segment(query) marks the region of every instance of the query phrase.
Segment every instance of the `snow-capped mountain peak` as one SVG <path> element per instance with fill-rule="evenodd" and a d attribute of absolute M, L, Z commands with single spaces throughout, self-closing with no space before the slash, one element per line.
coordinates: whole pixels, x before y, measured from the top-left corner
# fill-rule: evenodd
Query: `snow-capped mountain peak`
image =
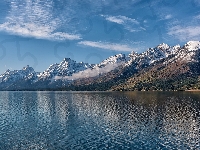
<path fill-rule="evenodd" d="M 178 44 L 174 46 L 173 45 L 172 49 L 180 49 L 182 47 Z"/>
<path fill-rule="evenodd" d="M 159 49 L 166 50 L 170 48 L 170 46 L 164 43 L 160 44 L 156 47 Z"/>
<path fill-rule="evenodd" d="M 38 75 L 39 80 L 47 80 L 45 79 L 51 80 L 55 77 L 58 76 L 62 76 L 60 77 L 67 76 L 72 76 L 72 74 L 85 70 L 89 68 L 91 68 L 94 66 L 92 65 L 87 63 L 83 63 L 83 62 L 78 63 L 75 61 L 69 58 L 65 58 L 58 64 L 54 64 L 50 65 L 50 67 L 43 72 Z"/>
<path fill-rule="evenodd" d="M 71 61 L 71 58 L 64 58 L 62 62 L 67 62 Z"/>
<path fill-rule="evenodd" d="M 112 56 L 102 61 L 100 64 L 96 65 L 97 66 L 101 68 L 101 67 L 105 67 L 107 65 L 112 64 L 125 63 L 127 60 L 127 56 L 126 58 L 125 54 L 119 54 Z"/>
<path fill-rule="evenodd" d="M 124 54 L 118 54 L 110 57 L 104 60 L 100 63 L 95 65 L 96 64 L 90 64 L 82 62 L 77 62 L 69 58 L 64 58 L 60 63 L 56 63 L 51 65 L 44 71 L 40 73 L 36 73 L 33 68 L 27 65 L 20 70 L 16 70 L 12 71 L 8 69 L 0 76 L 0 88 L 2 84 L 6 85 L 6 86 L 17 82 L 18 84 L 22 81 L 27 82 L 33 84 L 38 83 L 42 85 L 45 83 L 46 85 L 53 83 L 57 84 L 56 80 L 62 81 L 66 81 L 72 82 L 73 80 L 99 76 L 105 74 L 105 75 L 112 70 L 124 68 L 128 67 L 128 69 L 134 69 L 132 70 L 141 69 L 147 67 L 151 65 L 157 65 L 153 62 L 157 62 L 163 59 L 163 64 L 174 63 L 182 61 L 186 63 L 189 62 L 195 62 L 199 61 L 199 53 L 197 53 L 200 48 L 200 41 L 188 41 L 182 48 L 180 45 L 170 46 L 164 43 L 160 44 L 156 47 L 147 49 L 147 51 L 140 53 L 132 52 L 127 56 Z"/>
<path fill-rule="evenodd" d="M 28 65 L 24 67 L 23 68 L 22 70 L 27 72 L 30 73 L 34 72 L 34 69 Z"/>
<path fill-rule="evenodd" d="M 1 75 L 0 76 L 0 82 L 14 82 L 18 80 L 30 78 L 30 76 L 34 76 L 32 75 L 36 74 L 33 68 L 28 66 L 27 64 L 27 66 L 22 68 L 21 70 L 17 70 L 11 71 L 9 69 Z"/>
<path fill-rule="evenodd" d="M 188 42 L 183 46 L 189 50 L 196 50 L 200 49 L 200 41 L 190 41 Z"/>

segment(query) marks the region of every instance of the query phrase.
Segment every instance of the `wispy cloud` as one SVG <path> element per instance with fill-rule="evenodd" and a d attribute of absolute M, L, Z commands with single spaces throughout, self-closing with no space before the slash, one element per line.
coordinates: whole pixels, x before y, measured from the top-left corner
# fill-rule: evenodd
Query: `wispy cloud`
<path fill-rule="evenodd" d="M 109 22 L 114 22 L 120 24 L 126 24 L 127 22 L 131 22 L 135 24 L 139 24 L 139 22 L 134 19 L 129 18 L 125 16 L 105 16 L 101 15 L 107 19 L 105 20 L 111 21 Z"/>
<path fill-rule="evenodd" d="M 114 16 L 102 15 L 100 16 L 104 17 L 107 21 L 116 23 L 124 26 L 125 29 L 130 31 L 131 32 L 135 32 L 143 30 L 146 30 L 141 27 L 139 22 L 135 19 L 134 19 L 124 16 L 118 15 L 120 16 Z"/>
<path fill-rule="evenodd" d="M 32 37 L 40 39 L 59 40 L 76 40 L 81 39 L 81 36 L 77 34 L 70 33 L 64 32 L 59 32 L 58 29 L 62 21 L 58 18 L 56 18 L 52 15 L 53 1 L 49 0 L 43 1 L 45 2 L 37 1 L 25 0 L 19 1 L 11 0 L 11 9 L 7 17 L 6 16 L 6 20 L 7 21 L 2 24 L 0 24 L 0 30 L 3 31 L 7 32 L 11 34 L 19 35 L 28 37 Z"/>
<path fill-rule="evenodd" d="M 107 64 L 104 68 L 103 66 L 102 68 L 96 67 L 92 69 L 87 69 L 83 71 L 81 71 L 77 73 L 75 73 L 71 76 L 64 76 L 66 77 L 56 76 L 53 78 L 56 80 L 62 79 L 69 80 L 75 80 L 85 78 L 94 77 L 99 75 L 102 74 L 110 72 L 112 70 L 113 70 L 119 66 L 123 64 L 121 63 L 117 63 L 115 64 Z"/>
<path fill-rule="evenodd" d="M 197 5 L 200 5 L 200 1 L 198 0 L 193 0 L 193 3 Z"/>
<path fill-rule="evenodd" d="M 189 26 L 185 27 L 178 25 L 177 26 L 171 27 L 168 32 L 168 35 L 173 36 L 177 39 L 179 39 L 179 40 L 184 42 L 190 40 L 199 40 L 200 38 L 200 26 Z"/>
<path fill-rule="evenodd" d="M 111 22 L 113 22 L 119 24 L 123 24 L 124 22 L 125 21 L 121 19 L 116 17 L 115 17 L 112 16 L 108 17 L 105 19 Z"/>
<path fill-rule="evenodd" d="M 198 15 L 194 17 L 194 19 L 198 19 L 199 20 L 200 19 L 200 15 Z"/>
<path fill-rule="evenodd" d="M 171 19 L 173 17 L 171 16 L 173 15 L 169 14 L 165 16 L 165 20 Z"/>
<path fill-rule="evenodd" d="M 32 23 L 21 23 L 15 24 L 17 23 L 11 23 L 7 22 L 3 24 L 0 24 L 0 30 L 9 32 L 9 33 L 22 36 L 29 37 L 33 37 L 37 39 L 41 39 L 56 40 L 76 40 L 81 39 L 80 35 L 75 35 L 62 32 L 54 32 L 54 30 L 49 26 L 42 26 Z"/>
<path fill-rule="evenodd" d="M 86 41 L 80 41 L 82 42 L 78 42 L 78 44 L 86 46 L 94 47 L 97 48 L 110 50 L 121 51 L 129 51 L 129 52 L 134 50 L 134 49 L 126 45 L 116 44 L 104 42 L 100 42 Z"/>

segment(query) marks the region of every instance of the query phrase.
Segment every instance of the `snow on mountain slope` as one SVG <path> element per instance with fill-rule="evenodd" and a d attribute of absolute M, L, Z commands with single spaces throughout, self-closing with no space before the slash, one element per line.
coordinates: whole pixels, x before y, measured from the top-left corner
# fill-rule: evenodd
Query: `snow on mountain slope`
<path fill-rule="evenodd" d="M 81 70 L 80 69 L 69 76 L 70 75 L 59 75 L 55 76 L 55 80 L 61 79 L 70 80 L 74 80 L 82 78 L 94 77 L 104 73 L 106 73 L 112 70 L 121 65 L 124 65 L 127 61 L 127 57 L 123 54 L 117 54 L 119 55 L 112 56 L 104 60 L 100 63 L 95 65 L 88 65 L 91 67 L 87 67 Z"/>
<path fill-rule="evenodd" d="M 109 64 L 112 64 L 125 63 L 127 62 L 127 56 L 126 58 L 125 54 L 117 54 L 119 55 L 115 55 L 108 58 L 104 60 L 99 64 L 95 65 L 94 69 L 96 67 L 97 67 L 101 68 L 104 67 Z"/>
<path fill-rule="evenodd" d="M 193 50 L 197 50 L 200 49 L 200 41 L 190 41 L 186 43 L 184 47 L 188 49 L 189 51 Z"/>
<path fill-rule="evenodd" d="M 6 71 L 1 75 L 0 76 L 0 83 L 3 82 L 13 82 L 23 79 L 25 80 L 33 78 L 33 77 L 36 73 L 32 67 L 29 67 L 28 65 L 21 70 L 16 70 L 12 71 L 8 70 Z"/>
<path fill-rule="evenodd" d="M 194 62 L 198 61 L 199 60 L 195 58 L 196 53 L 197 55 L 197 50 L 200 50 L 200 41 L 190 41 L 186 43 L 183 47 L 179 47 L 178 50 L 176 50 L 174 54 L 175 54 L 175 57 L 174 57 L 169 60 L 163 63 L 166 63 L 164 64 L 170 63 L 174 63 L 176 61 Z"/>
<path fill-rule="evenodd" d="M 139 57 L 142 60 L 148 64 L 154 63 L 154 62 L 162 59 L 167 57 L 173 53 L 173 50 L 166 44 L 163 43 L 154 48 L 150 48 L 146 51 L 140 54 Z"/>
<path fill-rule="evenodd" d="M 92 64 L 84 63 L 83 62 L 77 63 L 76 61 L 69 59 L 71 58 L 66 58 L 59 64 L 54 64 L 50 65 L 50 67 L 46 70 L 38 75 L 39 80 L 51 79 L 55 77 L 56 76 L 72 76 L 72 74 L 85 70 L 89 68 L 92 68 L 93 66 Z"/>
<path fill-rule="evenodd" d="M 45 81 L 55 81 L 59 79 L 75 80 L 77 79 L 90 77 L 94 77 L 107 72 L 113 70 L 119 66 L 123 66 L 125 67 L 129 66 L 134 67 L 138 69 L 142 67 L 150 65 L 155 62 L 166 58 L 170 58 L 162 63 L 173 63 L 178 60 L 182 60 L 188 62 L 195 61 L 199 60 L 195 57 L 197 50 L 200 50 L 200 41 L 188 41 L 182 48 L 180 45 L 172 46 L 172 47 L 168 45 L 163 43 L 154 48 L 150 48 L 146 51 L 142 53 L 138 54 L 139 53 L 131 52 L 127 57 L 123 54 L 119 54 L 108 58 L 104 60 L 100 63 L 95 65 L 81 62 L 79 63 L 69 58 L 66 58 L 58 64 L 58 63 L 50 65 L 50 67 L 44 71 L 40 73 L 36 73 L 32 67 L 27 66 L 20 70 L 16 70 L 12 71 L 8 70 L 1 75 L 0 76 L 0 83 L 7 83 L 7 82 L 11 83 L 23 79 L 24 81 L 28 80 L 32 82 Z"/>
<path fill-rule="evenodd" d="M 173 55 L 175 56 L 171 58 L 171 59 L 163 63 L 169 63 L 174 61 L 176 60 L 174 59 L 189 62 L 194 61 L 196 60 L 192 57 L 196 54 L 196 51 L 200 49 L 200 41 L 189 41 L 182 47 L 179 45 L 174 46 L 170 47 L 169 45 L 163 43 L 154 48 L 150 48 L 146 51 L 140 54 L 138 54 L 133 52 L 127 56 L 131 58 L 130 59 L 127 64 L 127 65 L 131 65 L 132 63 L 145 64 L 149 65 L 155 62 Z"/>

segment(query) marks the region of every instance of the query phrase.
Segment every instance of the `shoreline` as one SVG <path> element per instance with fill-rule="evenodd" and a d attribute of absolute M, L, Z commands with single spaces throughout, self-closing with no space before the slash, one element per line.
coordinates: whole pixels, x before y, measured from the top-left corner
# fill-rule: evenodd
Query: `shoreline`
<path fill-rule="evenodd" d="M 195 89 L 191 90 L 186 90 L 184 91 L 188 91 L 191 92 L 189 91 L 194 92 L 200 92 L 200 90 L 196 90 Z"/>

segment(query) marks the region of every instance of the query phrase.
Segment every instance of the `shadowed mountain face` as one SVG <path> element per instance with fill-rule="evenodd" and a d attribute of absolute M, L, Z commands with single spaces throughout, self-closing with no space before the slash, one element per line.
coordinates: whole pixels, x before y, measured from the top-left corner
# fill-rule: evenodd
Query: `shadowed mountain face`
<path fill-rule="evenodd" d="M 183 46 L 178 45 L 171 47 L 163 43 L 154 48 L 149 48 L 147 51 L 140 54 L 133 52 L 127 56 L 120 54 L 112 56 L 98 64 L 90 64 L 81 62 L 79 63 L 66 57 L 60 64 L 53 64 L 43 72 L 39 73 L 35 72 L 34 69 L 28 66 L 23 68 L 22 70 L 16 70 L 12 71 L 8 70 L 0 76 L 0 89 L 3 90 L 177 90 L 196 89 L 200 88 L 199 78 L 200 80 L 200 41 L 189 41 Z"/>

